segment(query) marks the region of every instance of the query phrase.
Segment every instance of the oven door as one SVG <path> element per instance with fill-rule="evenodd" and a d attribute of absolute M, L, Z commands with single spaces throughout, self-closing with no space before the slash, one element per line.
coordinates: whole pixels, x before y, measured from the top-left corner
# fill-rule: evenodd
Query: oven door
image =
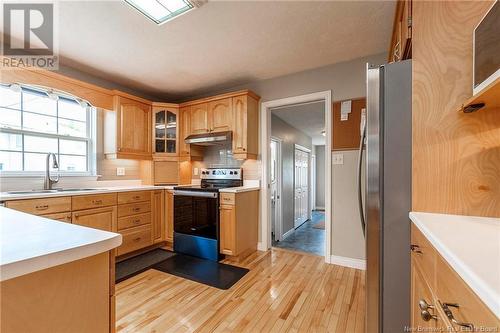
<path fill-rule="evenodd" d="M 213 192 L 209 192 L 181 190 L 176 190 L 174 193 L 174 232 L 189 235 L 198 236 L 211 239 L 218 239 L 218 222 L 219 220 L 218 193 Z"/>

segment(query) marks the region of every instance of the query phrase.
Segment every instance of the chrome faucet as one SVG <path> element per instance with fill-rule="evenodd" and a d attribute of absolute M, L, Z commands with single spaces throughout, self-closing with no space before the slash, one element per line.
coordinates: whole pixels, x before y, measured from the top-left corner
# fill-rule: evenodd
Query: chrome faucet
<path fill-rule="evenodd" d="M 59 180 L 59 175 L 54 179 L 53 180 L 50 176 L 50 158 L 52 155 L 53 159 L 53 162 L 52 167 L 58 169 L 59 169 L 59 167 L 56 156 L 54 153 L 48 153 L 46 159 L 46 166 L 44 182 L 44 189 L 47 190 L 51 190 L 53 184 L 58 182 Z"/>

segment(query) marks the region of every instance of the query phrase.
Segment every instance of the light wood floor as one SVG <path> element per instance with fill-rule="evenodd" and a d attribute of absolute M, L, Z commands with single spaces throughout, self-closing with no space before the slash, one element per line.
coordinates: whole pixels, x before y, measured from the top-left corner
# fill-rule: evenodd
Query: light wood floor
<path fill-rule="evenodd" d="M 277 332 L 330 332 L 347 333 L 364 331 L 364 272 L 362 271 L 324 263 L 323 257 L 282 250 L 275 249 L 267 252 L 255 252 L 239 265 L 250 269 L 249 273 L 229 290 L 220 290 L 154 270 L 149 270 L 116 285 L 117 332 Z"/>

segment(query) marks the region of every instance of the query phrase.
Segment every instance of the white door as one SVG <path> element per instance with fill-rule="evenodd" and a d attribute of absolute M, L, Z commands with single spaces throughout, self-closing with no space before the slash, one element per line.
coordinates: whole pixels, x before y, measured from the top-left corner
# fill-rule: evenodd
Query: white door
<path fill-rule="evenodd" d="M 281 241 L 282 239 L 281 200 L 281 140 L 272 137 L 271 142 L 271 200 L 270 207 L 271 205 L 272 231 L 272 241 Z"/>
<path fill-rule="evenodd" d="M 294 226 L 296 228 L 306 221 L 309 217 L 309 158 L 310 152 L 304 150 L 296 147 L 295 150 L 295 173 L 294 178 L 295 182 L 294 211 Z"/>

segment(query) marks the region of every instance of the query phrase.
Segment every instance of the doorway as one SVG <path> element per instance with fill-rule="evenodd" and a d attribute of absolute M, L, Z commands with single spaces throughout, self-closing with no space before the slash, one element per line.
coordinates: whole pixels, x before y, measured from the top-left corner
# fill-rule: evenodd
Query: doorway
<path fill-rule="evenodd" d="M 312 150 L 306 147 L 310 151 L 305 151 L 299 147 L 297 154 L 298 165 L 292 164 L 290 169 L 282 165 L 283 178 L 287 172 L 293 171 L 297 168 L 297 176 L 292 175 L 294 181 L 291 200 L 287 203 L 283 192 L 279 199 L 275 188 L 278 184 L 273 181 L 273 176 L 277 174 L 273 169 L 278 164 L 272 160 L 277 158 L 277 151 L 271 135 L 271 112 L 277 109 L 312 103 L 321 103 L 323 107 L 324 128 L 321 134 L 324 138 L 325 152 L 331 151 L 332 121 L 331 91 L 321 92 L 281 99 L 262 103 L 261 108 L 261 147 L 265 147 L 262 151 L 262 171 L 263 177 L 261 203 L 261 230 L 258 248 L 263 251 L 268 250 L 277 241 L 286 242 L 288 237 L 287 233 L 293 233 L 297 230 L 301 230 L 301 226 L 306 226 L 314 217 L 313 209 L 312 180 L 313 175 L 311 169 Z M 325 262 L 330 263 L 331 257 L 331 154 L 325 154 L 324 163 L 324 175 L 323 180 L 325 192 L 324 198 L 329 204 L 325 205 L 325 211 L 320 214 L 324 217 L 323 237 L 321 253 L 325 258 Z M 292 230 L 287 231 L 278 229 L 288 223 L 285 219 L 285 214 L 291 214 Z M 280 209 L 282 222 L 278 222 L 278 202 L 282 205 Z M 282 156 L 279 160 L 283 164 L 287 157 Z M 296 151 L 294 146 L 292 153 L 294 161 Z M 282 146 L 282 152 L 286 149 Z M 282 188 L 286 186 L 281 183 Z"/>

